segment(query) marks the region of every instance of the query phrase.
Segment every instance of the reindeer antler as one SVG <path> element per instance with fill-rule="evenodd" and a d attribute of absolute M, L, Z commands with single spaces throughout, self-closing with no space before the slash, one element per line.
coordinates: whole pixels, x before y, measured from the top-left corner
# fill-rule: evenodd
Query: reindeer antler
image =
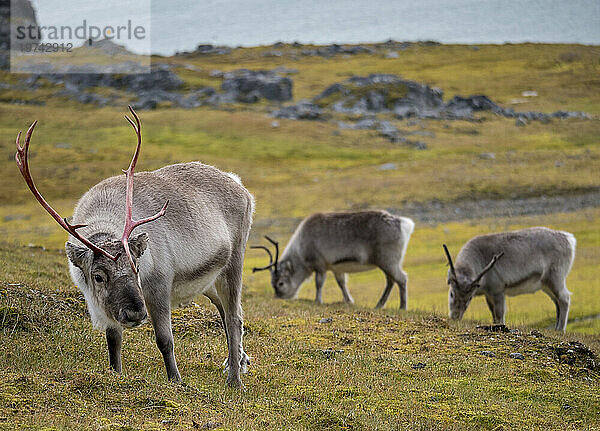
<path fill-rule="evenodd" d="M 504 254 L 503 250 L 502 252 L 498 253 L 499 254 L 494 255 L 492 259 L 488 264 L 471 283 L 471 285 L 473 285 L 477 284 L 482 277 L 489 271 Z"/>
<path fill-rule="evenodd" d="M 20 146 L 21 131 L 17 134 L 16 142 L 17 150 L 15 158 L 18 167 L 29 188 L 42 207 L 58 222 L 60 226 L 94 252 L 94 253 L 101 254 L 114 261 L 120 257 L 120 253 L 113 256 L 105 250 L 99 247 L 78 233 L 77 230 L 88 225 L 83 224 L 71 225 L 66 219 L 61 217 L 46 201 L 37 189 L 31 176 L 28 163 L 28 150 L 32 133 L 37 123 L 37 120 L 32 123 L 26 134 L 24 147 Z M 141 124 L 139 118 L 131 106 L 128 107 L 135 120 L 135 124 L 128 116 L 124 116 L 134 129 L 137 136 L 137 144 L 136 149 L 128 169 L 123 171 L 126 175 L 126 210 L 124 231 L 121 240 L 132 269 L 136 273 L 138 272 L 132 257 L 128 242 L 129 237 L 134 229 L 141 225 L 152 221 L 164 215 L 169 201 L 165 203 L 160 211 L 154 215 L 150 217 L 135 221 L 132 219 L 133 187 L 134 171 L 138 158 L 141 145 Z"/>
<path fill-rule="evenodd" d="M 128 106 L 129 110 L 134 118 L 135 124 L 126 114 L 125 118 L 132 126 L 137 136 L 137 146 L 128 169 L 123 171 L 126 175 L 126 213 L 124 230 L 121 241 L 133 271 L 137 274 L 137 269 L 133 260 L 129 246 L 128 239 L 134 229 L 139 226 L 157 219 L 165 214 L 169 201 L 167 200 L 160 211 L 154 215 L 140 220 L 134 221 L 132 216 L 133 194 L 133 189 L 134 171 L 138 158 L 141 145 L 141 124 L 139 118 L 131 106 Z"/>
<path fill-rule="evenodd" d="M 454 279 L 458 279 L 457 278 L 454 266 L 452 260 L 451 256 L 446 245 L 447 244 L 443 244 L 443 247 L 446 254 L 451 272 Z"/>
<path fill-rule="evenodd" d="M 118 254 L 114 256 L 109 253 L 105 250 L 95 245 L 86 238 L 79 234 L 76 230 L 85 227 L 85 224 L 71 225 L 66 218 L 61 217 L 47 202 L 36 188 L 29 169 L 28 160 L 28 150 L 32 133 L 37 123 L 37 120 L 32 123 L 27 132 L 25 139 L 24 147 L 20 146 L 21 131 L 19 131 L 16 140 L 17 151 L 15 155 L 15 159 L 18 167 L 26 183 L 34 196 L 42 206 L 58 223 L 62 227 L 70 234 L 76 238 L 93 251 L 94 253 L 101 254 L 114 261 L 118 259 L 120 255 Z"/>
<path fill-rule="evenodd" d="M 279 252 L 279 243 L 276 241 L 265 235 L 265 238 L 275 246 L 276 254 L 275 261 L 273 261 L 273 257 L 271 251 L 266 247 L 261 245 L 255 246 L 251 246 L 251 248 L 258 249 L 262 249 L 266 251 L 269 255 L 270 263 L 263 267 L 257 267 L 253 268 L 252 273 L 272 268 L 277 266 L 278 262 Z"/>

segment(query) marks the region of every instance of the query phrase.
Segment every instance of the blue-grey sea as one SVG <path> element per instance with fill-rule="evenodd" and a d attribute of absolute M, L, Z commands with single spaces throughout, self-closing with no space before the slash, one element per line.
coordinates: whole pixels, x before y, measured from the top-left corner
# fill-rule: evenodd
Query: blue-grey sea
<path fill-rule="evenodd" d="M 389 0 L 138 0 L 131 1 L 113 0 L 97 1 L 83 0 L 31 0 L 37 11 L 40 24 L 67 23 L 74 25 L 85 16 L 108 24 L 130 16 L 150 23 L 151 45 L 134 40 L 124 41 L 129 49 L 143 54 L 149 49 L 154 53 L 169 55 L 177 51 L 192 50 L 199 43 L 235 46 L 250 46 L 270 44 L 279 41 L 327 44 L 335 42 L 346 43 L 378 42 L 389 39 L 402 40 L 433 40 L 445 43 L 472 43 L 537 42 L 600 44 L 600 0 L 429 0 L 411 1 Z"/>

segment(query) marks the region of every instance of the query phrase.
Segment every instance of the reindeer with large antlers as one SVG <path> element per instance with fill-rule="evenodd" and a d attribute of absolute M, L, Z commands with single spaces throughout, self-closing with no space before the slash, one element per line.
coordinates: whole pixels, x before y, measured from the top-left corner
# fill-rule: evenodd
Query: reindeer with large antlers
<path fill-rule="evenodd" d="M 449 295 L 449 316 L 454 319 L 461 319 L 474 295 L 484 295 L 495 324 L 504 324 L 506 307 L 505 297 L 535 292 L 541 289 L 552 299 L 556 307 L 556 320 L 555 329 L 564 332 L 566 327 L 570 303 L 570 294 L 566 286 L 566 278 L 571 269 L 575 255 L 576 239 L 571 233 L 552 230 L 541 226 L 520 230 L 477 236 L 468 241 L 461 249 L 454 264 L 447 246 L 443 246 L 449 265 L 448 273 Z"/>
<path fill-rule="evenodd" d="M 144 322 L 149 314 L 156 336 L 157 345 L 164 358 L 168 379 L 181 380 L 176 363 L 171 322 L 171 307 L 190 301 L 200 294 L 204 294 L 218 308 L 225 330 L 229 353 L 224 365 L 228 373 L 227 382 L 233 386 L 240 386 L 240 372 L 245 372 L 250 360 L 242 348 L 243 325 L 241 303 L 242 267 L 246 244 L 252 221 L 254 201 L 237 176 L 197 162 L 170 165 L 151 172 L 134 173 L 141 145 L 141 124 L 135 112 L 129 107 L 134 120 L 126 117 L 137 135 L 137 147 L 129 167 L 122 176 L 108 178 L 91 188 L 78 202 L 71 223 L 59 215 L 45 200 L 35 186 L 29 169 L 28 154 L 30 139 L 37 122 L 33 123 L 26 134 L 24 146 L 20 146 L 20 131 L 17 137 L 17 164 L 28 186 L 38 201 L 70 235 L 66 247 L 71 276 L 74 282 L 83 292 L 94 326 L 106 332 L 110 367 L 117 372 L 121 371 L 122 329 L 137 326 Z M 161 205 L 162 209 L 152 216 L 152 211 Z M 133 220 L 133 212 L 143 218 Z"/>

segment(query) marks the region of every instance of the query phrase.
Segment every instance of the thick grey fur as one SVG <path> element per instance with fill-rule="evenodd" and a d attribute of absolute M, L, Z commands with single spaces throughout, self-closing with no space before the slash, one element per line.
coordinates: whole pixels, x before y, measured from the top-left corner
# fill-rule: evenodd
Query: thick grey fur
<path fill-rule="evenodd" d="M 322 288 L 325 281 L 327 271 L 332 271 L 341 290 L 345 302 L 350 304 L 354 302 L 346 285 L 346 273 L 366 271 L 378 267 L 385 273 L 387 283 L 383 294 L 377 305 L 377 309 L 384 306 L 395 283 L 400 287 L 400 309 L 407 309 L 407 275 L 402 268 L 402 263 L 410 237 L 414 229 L 414 223 L 410 218 L 396 216 L 381 210 L 370 211 L 323 213 L 313 214 L 302 221 L 292 236 L 276 267 L 271 268 L 271 281 L 277 297 L 288 299 L 296 297 L 303 281 L 315 272 L 316 302 L 322 304 Z"/>
<path fill-rule="evenodd" d="M 571 269 L 575 256 L 576 240 L 571 233 L 553 230 L 543 227 L 535 227 L 520 230 L 476 236 L 467 242 L 460 251 L 454 263 L 456 274 L 456 280 L 448 269 L 449 297 L 449 316 L 460 320 L 474 295 L 484 295 L 495 324 L 504 324 L 506 307 L 505 297 L 534 292 L 541 289 L 552 299 L 556 306 L 556 320 L 555 329 L 564 332 L 566 327 L 570 303 L 570 293 L 566 286 L 566 279 Z M 473 279 L 492 261 L 493 257 L 501 252 L 505 253 L 482 278 L 477 285 L 471 286 Z"/>
<path fill-rule="evenodd" d="M 202 293 L 217 307 L 223 321 L 229 352 L 226 362 L 227 382 L 234 386 L 240 386 L 240 371 L 244 372 L 249 360 L 242 347 L 243 321 L 241 304 L 242 284 L 242 265 L 254 209 L 254 199 L 236 176 L 197 162 L 166 166 L 155 171 L 135 173 L 133 208 L 134 220 L 151 216 L 169 199 L 169 205 L 163 217 L 135 229 L 129 240 L 135 262 L 139 267 L 139 278 L 135 275 L 124 253 L 116 262 L 95 254 L 71 236 L 66 245 L 72 279 L 84 293 L 94 326 L 106 331 L 110 365 L 117 372 L 121 371 L 122 328 L 136 326 L 145 320 L 148 311 L 156 336 L 157 345 L 163 356 L 168 378 L 172 380 L 181 380 L 174 354 L 174 344 L 171 323 L 171 308 L 190 301 Z M 124 252 L 119 241 L 123 231 L 125 212 L 125 175 L 105 179 L 85 193 L 76 206 L 72 223 L 89 225 L 78 232 L 110 252 Z M 97 276 L 104 280 L 97 283 Z"/>

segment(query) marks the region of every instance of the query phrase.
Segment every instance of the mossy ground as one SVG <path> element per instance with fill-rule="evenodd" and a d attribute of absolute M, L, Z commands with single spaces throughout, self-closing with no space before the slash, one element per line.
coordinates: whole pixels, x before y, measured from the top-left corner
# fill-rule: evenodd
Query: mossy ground
<path fill-rule="evenodd" d="M 217 312 L 205 301 L 173 312 L 175 348 L 183 378 L 183 384 L 166 383 L 164 368 L 149 325 L 125 332 L 122 376 L 108 371 L 104 337 L 91 329 L 81 295 L 69 282 L 62 253 L 1 243 L 0 256 L 7 269 L 0 275 L 1 323 L 0 390 L 0 428 L 52 426 L 73 429 L 288 429 L 578 429 L 600 427 L 597 413 L 600 408 L 600 375 L 581 356 L 567 361 L 556 348 L 566 340 L 584 342 L 597 352 L 599 338 L 570 334 L 565 338 L 544 330 L 535 333 L 522 326 L 517 333 L 492 333 L 475 329 L 473 322 L 453 323 L 431 312 L 374 312 L 362 306 L 350 307 L 337 303 L 317 307 L 304 298 L 294 302 L 274 300 L 262 284 L 250 282 L 243 293 L 246 322 L 245 348 L 252 356 L 251 372 L 243 378 L 247 389 L 243 393 L 225 387 L 220 365 L 227 352 Z M 525 355 L 524 361 L 508 357 L 514 351 Z M 495 358 L 483 356 L 482 351 L 493 351 Z M 328 323 L 320 323 L 321 318 L 332 318 Z"/>
<path fill-rule="evenodd" d="M 248 252 L 245 264 L 246 347 L 253 361 L 243 394 L 225 388 L 220 365 L 227 351 L 216 311 L 206 302 L 174 312 L 176 351 L 185 384 L 168 384 L 150 326 L 126 332 L 123 376 L 108 372 L 103 336 L 91 329 L 82 298 L 68 278 L 65 255 L 58 252 L 67 237 L 32 198 L 13 163 L 16 129 L 25 129 L 35 118 L 40 120 L 31 143 L 31 168 L 41 193 L 67 217 L 79 196 L 95 183 L 127 166 L 135 142 L 122 108 L 82 105 L 51 95 L 57 90 L 47 83 L 36 91 L 12 90 L 0 100 L 23 99 L 45 103 L 44 107 L 0 103 L 0 237 L 0 349 L 0 427 L 136 429 L 140 428 L 317 429 L 589 429 L 600 428 L 599 373 L 562 362 L 553 347 L 566 340 L 580 340 L 599 352 L 599 319 L 584 319 L 599 314 L 600 209 L 586 209 L 575 213 L 417 225 L 404 262 L 409 276 L 409 312 L 398 312 L 396 290 L 384 311 L 371 311 L 383 289 L 384 276 L 376 271 L 349 276 L 349 287 L 358 305 L 342 306 L 339 290 L 330 276 L 324 290 L 325 307 L 313 305 L 314 288 L 307 283 L 296 302 L 274 301 L 266 273 L 251 274 L 250 268 L 265 262 L 259 251 Z M 300 70 L 293 76 L 295 99 L 309 98 L 353 74 L 390 73 L 445 89 L 445 97 L 481 93 L 508 106 L 526 90 L 536 90 L 538 95 L 514 106 L 519 110 L 583 110 L 597 117 L 592 120 L 560 120 L 517 127 L 513 120 L 483 114 L 482 122 L 446 121 L 396 122 L 403 130 L 419 133 L 430 149 L 423 151 L 388 142 L 371 131 L 340 131 L 331 123 L 280 120 L 275 129 L 264 104 L 224 110 L 167 108 L 141 112 L 144 141 L 139 170 L 152 169 L 178 161 L 199 160 L 239 174 L 258 200 L 252 243 L 271 232 L 284 244 L 292 231 L 285 221 L 317 211 L 365 208 L 401 208 L 403 203 L 573 194 L 600 186 L 599 114 L 600 54 L 597 47 L 525 44 L 500 46 L 413 46 L 393 60 L 371 55 L 293 58 L 287 46 L 281 59 L 261 56 L 269 47 L 234 50 L 230 56 L 176 57 L 156 60 L 196 65 L 201 72 L 177 70 L 190 88 L 217 82 L 209 71 L 241 68 L 269 69 L 282 65 Z M 541 224 L 573 232 L 578 240 L 577 258 L 567 284 L 573 293 L 570 318 L 584 318 L 569 324 L 566 337 L 545 330 L 553 323 L 554 304 L 542 293 L 508 299 L 508 325 L 521 329 L 519 334 L 491 334 L 474 329 L 476 322 L 491 323 L 488 309 L 480 298 L 473 301 L 462 324 L 446 321 L 445 261 L 440 245 L 445 242 L 455 252 L 475 234 Z M 379 171 L 379 165 L 393 161 L 399 169 Z M 524 362 L 507 357 L 513 351 L 525 354 Z M 480 158 L 484 152 L 495 152 L 495 160 Z M 543 337 L 528 335 L 532 328 L 542 331 Z M 479 354 L 483 350 L 495 352 L 495 359 Z M 332 323 L 318 324 L 322 317 L 332 317 Z M 1 75 L 0 79 L 15 82 L 15 76 Z M 48 251 L 19 244 L 45 246 Z M 426 368 L 412 368 L 421 361 Z"/>

